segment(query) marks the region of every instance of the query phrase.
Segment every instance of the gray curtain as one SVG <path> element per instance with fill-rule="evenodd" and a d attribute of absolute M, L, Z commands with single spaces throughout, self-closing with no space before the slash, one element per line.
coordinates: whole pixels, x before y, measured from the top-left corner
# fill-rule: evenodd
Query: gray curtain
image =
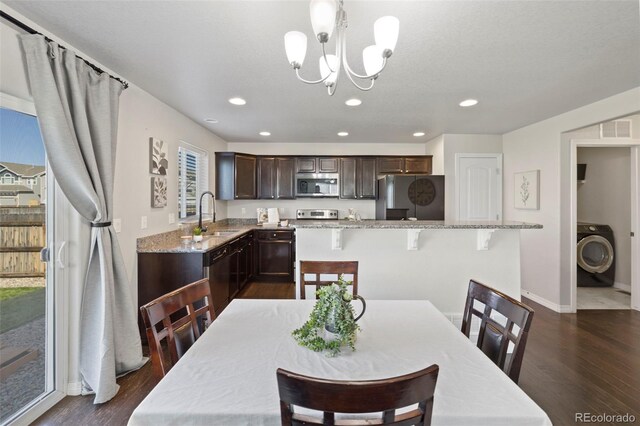
<path fill-rule="evenodd" d="M 123 86 L 105 73 L 99 75 L 73 53 L 38 35 L 22 35 L 21 44 L 25 55 L 30 85 L 50 166 L 60 187 L 72 205 L 92 226 L 89 261 L 83 292 L 80 322 L 80 371 L 83 382 L 83 393 L 95 393 L 94 403 L 102 403 L 111 399 L 117 392 L 116 376 L 138 368 L 146 362 L 142 354 L 136 314 L 131 297 L 131 290 L 114 230 L 110 225 L 113 206 L 113 190 L 119 98 Z"/>

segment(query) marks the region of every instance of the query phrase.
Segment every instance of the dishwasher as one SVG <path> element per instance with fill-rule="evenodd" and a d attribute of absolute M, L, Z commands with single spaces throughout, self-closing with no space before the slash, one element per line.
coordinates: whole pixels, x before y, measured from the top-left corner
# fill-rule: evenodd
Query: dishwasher
<path fill-rule="evenodd" d="M 212 298 L 212 303 L 217 316 L 226 307 L 229 302 L 229 290 L 232 272 L 232 257 L 229 247 L 225 246 L 226 247 L 211 251 L 208 255 L 205 265 L 205 276 L 209 279 Z"/>

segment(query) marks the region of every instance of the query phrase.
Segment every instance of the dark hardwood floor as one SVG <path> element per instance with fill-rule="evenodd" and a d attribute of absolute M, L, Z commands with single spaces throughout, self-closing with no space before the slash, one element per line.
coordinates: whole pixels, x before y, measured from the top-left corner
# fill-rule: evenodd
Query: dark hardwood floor
<path fill-rule="evenodd" d="M 577 314 L 558 314 L 525 298 L 525 302 L 536 310 L 519 382 L 522 389 L 545 410 L 555 425 L 574 425 L 575 412 L 612 415 L 629 413 L 635 416 L 637 425 L 640 421 L 640 312 L 627 310 L 623 311 L 582 311 Z M 34 423 L 38 425 L 124 425 L 135 408 L 156 384 L 149 364 L 140 370 L 118 380 L 121 387 L 119 394 L 110 402 L 99 406 L 93 406 L 91 397 L 67 397 Z M 290 283 L 253 283 L 244 288 L 238 297 L 247 298 L 293 298 L 295 293 L 294 285 Z"/>
<path fill-rule="evenodd" d="M 522 389 L 539 405 L 545 410 L 555 425 L 575 425 L 575 413 L 609 414 L 613 415 L 629 413 L 635 416 L 636 424 L 640 424 L 640 312 L 631 310 L 584 310 L 574 314 L 559 314 L 529 300 L 524 300 L 536 311 L 530 332 L 519 382 Z"/>

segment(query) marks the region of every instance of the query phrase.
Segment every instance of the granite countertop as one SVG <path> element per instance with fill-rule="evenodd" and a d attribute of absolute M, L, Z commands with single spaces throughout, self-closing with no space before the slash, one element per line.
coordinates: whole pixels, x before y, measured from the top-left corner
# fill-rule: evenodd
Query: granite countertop
<path fill-rule="evenodd" d="M 242 236 L 247 233 L 254 230 L 293 230 L 292 227 L 267 228 L 257 225 L 255 220 L 231 219 L 225 219 L 214 224 L 209 223 L 207 233 L 203 234 L 203 241 L 196 243 L 189 239 L 186 243 L 181 239 L 182 233 L 181 229 L 159 234 L 143 237 L 137 239 L 137 253 L 204 253 L 215 249 Z M 224 232 L 224 235 L 214 235 L 218 232 Z"/>
<path fill-rule="evenodd" d="M 405 220 L 398 220 L 394 221 L 388 220 L 363 220 L 359 221 L 339 220 L 322 221 L 302 220 L 290 221 L 290 226 L 303 229 L 542 229 L 542 225 L 530 223 L 510 221 L 441 221 L 419 220 L 415 221 Z"/>
<path fill-rule="evenodd" d="M 289 220 L 289 227 L 267 228 L 256 224 L 254 219 L 225 219 L 214 224 L 208 224 L 208 232 L 203 234 L 204 238 L 202 242 L 194 242 L 190 240 L 185 244 L 181 238 L 183 231 L 177 230 L 144 237 L 137 239 L 137 253 L 204 253 L 217 248 L 240 237 L 248 232 L 255 230 L 291 230 L 296 228 L 305 229 L 541 229 L 543 225 L 522 222 L 502 221 L 475 222 L 471 221 L 405 221 L 363 220 L 359 221 L 339 220 L 318 221 L 308 220 Z M 218 232 L 224 232 L 224 235 L 214 235 Z"/>

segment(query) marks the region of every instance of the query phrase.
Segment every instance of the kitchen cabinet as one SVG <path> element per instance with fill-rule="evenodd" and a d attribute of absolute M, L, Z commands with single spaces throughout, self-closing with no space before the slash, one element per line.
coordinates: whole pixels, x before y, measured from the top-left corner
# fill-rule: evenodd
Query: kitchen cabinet
<path fill-rule="evenodd" d="M 377 195 L 377 187 L 376 158 L 372 157 L 361 158 L 351 157 L 345 157 L 340 159 L 340 198 L 345 199 L 375 199 Z"/>
<path fill-rule="evenodd" d="M 258 157 L 258 199 L 295 199 L 295 171 L 296 159 L 292 157 Z"/>
<path fill-rule="evenodd" d="M 253 278 L 255 269 L 255 251 L 254 232 L 249 232 L 236 239 L 217 248 L 204 253 L 138 253 L 138 303 L 139 307 L 161 296 L 205 277 L 209 279 L 214 310 L 217 316 L 248 282 Z M 142 339 L 146 342 L 146 334 L 141 317 L 139 317 L 139 326 Z"/>
<path fill-rule="evenodd" d="M 378 174 L 396 174 L 403 173 L 404 169 L 404 157 L 379 157 L 377 163 L 378 161 Z"/>
<path fill-rule="evenodd" d="M 275 157 L 258 157 L 258 180 L 257 184 L 258 188 L 258 199 L 275 199 L 276 195 L 276 161 Z"/>
<path fill-rule="evenodd" d="M 255 199 L 257 196 L 257 157 L 252 155 L 229 152 L 216 152 L 215 168 L 216 180 L 216 199 L 221 200 L 248 199 Z"/>
<path fill-rule="evenodd" d="M 418 157 L 405 157 L 405 173 L 410 174 L 432 174 L 432 156 L 420 156 Z"/>
<path fill-rule="evenodd" d="M 431 174 L 432 166 L 432 156 L 412 156 L 410 157 L 378 157 L 377 166 L 377 174 Z"/>
<path fill-rule="evenodd" d="M 295 158 L 276 158 L 276 193 L 275 195 L 277 199 L 295 199 L 295 170 L 296 162 Z"/>
<path fill-rule="evenodd" d="M 310 157 L 298 157 L 296 160 L 296 173 L 316 173 L 316 158 Z"/>
<path fill-rule="evenodd" d="M 296 173 L 338 173 L 339 165 L 339 158 L 335 157 L 298 157 L 296 163 Z"/>
<path fill-rule="evenodd" d="M 377 163 L 376 158 L 359 158 L 357 165 L 357 191 L 359 199 L 377 199 Z"/>
<path fill-rule="evenodd" d="M 255 250 L 256 254 L 256 272 L 255 279 L 262 281 L 294 281 L 293 268 L 295 260 L 295 235 L 293 230 L 260 230 L 255 232 L 256 236 L 255 240 L 256 246 Z"/>

